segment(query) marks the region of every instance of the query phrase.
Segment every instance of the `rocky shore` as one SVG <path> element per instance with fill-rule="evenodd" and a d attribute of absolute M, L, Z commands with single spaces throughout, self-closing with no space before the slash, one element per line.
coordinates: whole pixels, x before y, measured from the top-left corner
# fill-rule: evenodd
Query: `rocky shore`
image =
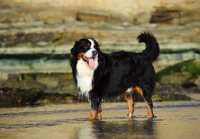
<path fill-rule="evenodd" d="M 41 73 L 26 73 L 28 74 L 22 73 L 24 74 L 14 74 L 9 76 L 7 80 L 1 81 L 0 98 L 0 107 L 11 107 L 31 105 L 31 106 L 38 105 L 42 105 L 52 103 L 60 104 L 63 103 L 70 103 L 85 102 L 86 100 L 82 97 L 80 92 L 76 88 L 73 81 L 71 73 L 47 73 L 49 74 Z M 157 83 L 152 98 L 154 102 L 167 101 L 188 100 L 195 99 L 189 97 L 194 94 L 199 94 L 200 90 L 200 61 L 194 60 L 190 60 L 180 63 L 176 64 L 170 67 L 166 68 L 162 70 L 157 73 Z M 124 101 L 123 97 L 119 96 L 114 98 L 110 101 L 118 102 L 122 102 Z M 135 101 L 143 101 L 140 95 L 134 94 Z"/>

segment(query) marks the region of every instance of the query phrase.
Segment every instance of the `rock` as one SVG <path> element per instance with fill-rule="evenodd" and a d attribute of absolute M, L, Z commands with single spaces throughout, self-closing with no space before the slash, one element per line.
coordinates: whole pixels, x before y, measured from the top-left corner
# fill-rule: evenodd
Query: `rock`
<path fill-rule="evenodd" d="M 29 89 L 11 88 L 0 88 L 0 108 L 10 107 L 14 107 L 31 106 L 37 105 L 41 105 L 49 103 L 59 104 L 64 103 L 75 103 L 80 102 L 80 98 L 78 94 L 72 94 L 66 93 L 62 94 L 56 93 L 46 93 L 40 90 L 36 89 Z"/>
<path fill-rule="evenodd" d="M 159 80 L 160 83 L 165 84 L 171 84 L 182 85 L 183 84 L 191 78 L 191 74 L 187 72 L 180 72 L 182 73 L 176 72 L 178 73 L 171 73 L 170 75 L 162 76 Z"/>
<path fill-rule="evenodd" d="M 151 15 L 151 13 L 147 13 L 143 12 L 142 13 L 138 13 L 133 19 L 133 23 L 137 25 L 140 24 L 145 24 L 150 23 Z"/>
<path fill-rule="evenodd" d="M 172 84 L 185 86 L 187 87 L 194 86 L 196 78 L 196 77 L 200 75 L 200 61 L 196 60 L 188 60 L 174 65 L 162 70 L 157 73 L 157 81 L 161 84 Z"/>
<path fill-rule="evenodd" d="M 108 11 L 101 10 L 83 9 L 85 10 L 80 10 L 77 12 L 76 19 L 79 21 L 92 22 L 103 22 L 114 23 L 131 22 L 131 20 L 123 15 L 121 15 L 121 14 Z"/>
<path fill-rule="evenodd" d="M 152 101 L 156 102 L 169 101 L 180 101 L 181 100 L 182 101 L 187 100 L 191 100 L 191 98 L 184 94 L 153 94 L 152 99 Z"/>
<path fill-rule="evenodd" d="M 39 90 L 36 90 L 32 89 L 28 90 L 24 89 L 10 88 L 0 88 L 0 105 L 1 109 L 3 107 L 19 107 L 27 105 L 27 104 L 32 105 L 37 97 L 38 97 L 40 93 L 43 93 Z"/>
<path fill-rule="evenodd" d="M 199 87 L 200 87 L 200 76 L 199 76 L 195 79 L 194 83 Z"/>
<path fill-rule="evenodd" d="M 188 10 L 181 13 L 180 23 L 181 25 L 185 25 L 190 24 L 194 22 L 199 22 L 200 21 L 200 17 L 198 16 L 200 13 L 199 9 L 193 9 L 192 11 L 188 11 Z"/>
<path fill-rule="evenodd" d="M 175 9 L 177 8 L 173 9 L 170 9 L 164 6 L 160 6 L 162 7 L 155 7 L 156 9 L 151 18 L 150 23 L 170 23 L 173 19 L 178 18 L 179 21 L 181 17 L 180 12 L 181 12 L 179 8 Z"/>
<path fill-rule="evenodd" d="M 50 43 L 43 41 L 39 41 L 41 42 L 38 42 L 34 45 L 38 46 L 42 46 L 40 47 L 44 46 L 48 46 L 49 44 Z"/>
<path fill-rule="evenodd" d="M 185 7 L 176 6 L 170 7 L 162 6 L 158 7 L 160 6 L 154 8 L 156 8 L 156 9 L 154 13 L 153 13 L 151 18 L 150 23 L 166 23 L 178 25 L 183 25 L 196 21 L 200 21 L 200 17 L 198 16 L 196 16 L 200 14 L 199 8 L 198 8 L 195 6 L 194 5 L 192 9 L 188 9 Z"/>
<path fill-rule="evenodd" d="M 77 87 L 75 86 L 73 78 L 71 73 L 51 73 L 47 71 L 48 72 L 40 73 L 30 73 L 24 74 L 26 73 L 20 74 L 14 74 L 8 75 L 8 79 L 6 80 L 4 79 L 0 80 L 0 88 L 6 88 L 4 87 L 12 88 L 31 89 L 36 89 L 41 90 L 45 92 L 58 93 L 73 93 L 78 92 Z"/>
<path fill-rule="evenodd" d="M 15 78 L 11 78 L 7 80 L 0 85 L 0 87 L 16 88 L 27 89 L 31 89 L 35 88 L 40 90 L 44 90 L 46 87 L 45 85 L 35 81 L 31 79 L 27 79 Z"/>
<path fill-rule="evenodd" d="M 63 23 L 74 23 L 76 21 L 74 17 L 65 17 L 63 21 L 65 22 Z"/>
<path fill-rule="evenodd" d="M 11 23 L 17 21 L 16 17 L 17 17 L 16 13 L 15 13 L 11 10 L 12 11 L 7 10 L 9 11 L 4 10 L 6 11 L 1 11 L 0 14 L 0 23 Z"/>
<path fill-rule="evenodd" d="M 32 14 L 31 13 L 29 14 L 30 13 L 26 14 L 24 18 L 25 22 L 34 23 L 35 21 L 35 20 Z"/>
<path fill-rule="evenodd" d="M 108 18 L 106 13 L 105 11 L 95 10 L 81 10 L 77 12 L 76 20 L 77 19 L 79 21 L 94 22 L 105 22 L 109 19 L 106 18 Z"/>
<path fill-rule="evenodd" d="M 4 72 L 0 72 L 0 81 L 4 81 L 9 79 L 8 78 L 9 74 Z"/>
<path fill-rule="evenodd" d="M 48 10 L 38 11 L 40 12 L 35 12 L 34 17 L 36 21 L 42 21 L 47 24 L 60 24 L 64 22 L 64 17 L 66 17 L 62 14 L 65 14 L 61 11 L 57 9 L 56 11 L 54 10 L 50 10 L 46 9 Z"/>

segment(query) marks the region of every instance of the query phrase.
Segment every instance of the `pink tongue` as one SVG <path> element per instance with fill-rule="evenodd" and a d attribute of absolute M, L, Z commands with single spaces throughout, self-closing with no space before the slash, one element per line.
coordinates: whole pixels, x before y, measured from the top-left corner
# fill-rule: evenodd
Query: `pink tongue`
<path fill-rule="evenodd" d="M 93 68 L 95 68 L 95 63 L 93 59 L 88 59 L 89 66 Z"/>

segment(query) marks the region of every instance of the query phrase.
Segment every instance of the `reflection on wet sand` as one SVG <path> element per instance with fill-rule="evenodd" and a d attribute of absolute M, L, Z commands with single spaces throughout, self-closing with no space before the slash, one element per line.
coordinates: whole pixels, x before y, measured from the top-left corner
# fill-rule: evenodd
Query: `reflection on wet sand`
<path fill-rule="evenodd" d="M 134 136 L 141 137 L 155 137 L 156 133 L 156 126 L 154 120 L 154 119 L 139 120 L 135 120 L 131 118 L 130 119 L 126 119 L 118 121 L 96 121 L 89 123 L 82 128 L 79 133 L 79 138 L 87 137 L 87 139 L 102 139 L 120 138 L 133 138 Z"/>

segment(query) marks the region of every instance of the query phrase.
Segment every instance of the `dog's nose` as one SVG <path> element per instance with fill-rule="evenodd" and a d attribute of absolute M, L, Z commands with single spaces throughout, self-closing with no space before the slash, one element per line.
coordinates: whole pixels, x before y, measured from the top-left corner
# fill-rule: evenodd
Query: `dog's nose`
<path fill-rule="evenodd" d="M 92 51 L 93 56 L 96 56 L 98 52 L 96 51 Z"/>

